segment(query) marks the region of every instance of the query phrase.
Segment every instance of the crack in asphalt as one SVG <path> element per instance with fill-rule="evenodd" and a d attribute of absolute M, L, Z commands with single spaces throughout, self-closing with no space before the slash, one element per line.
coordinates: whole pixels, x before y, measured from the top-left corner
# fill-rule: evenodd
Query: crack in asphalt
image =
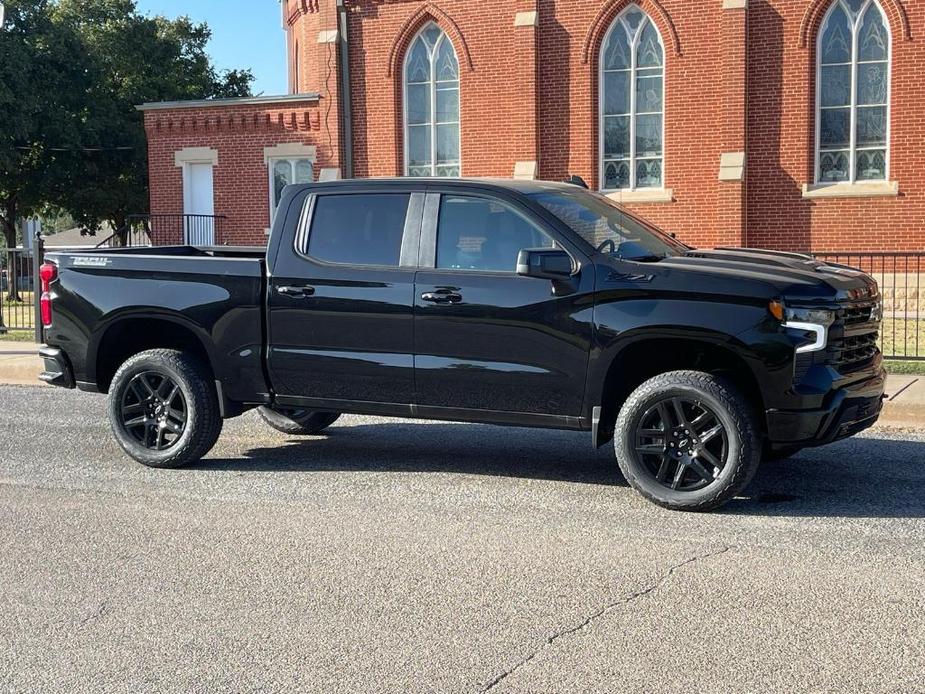
<path fill-rule="evenodd" d="M 78 628 L 82 628 L 90 622 L 101 618 L 107 614 L 109 610 L 109 600 L 107 599 L 101 602 L 96 609 L 83 618 L 78 625 Z"/>
<path fill-rule="evenodd" d="M 560 639 L 585 629 L 597 620 L 618 607 L 626 605 L 655 591 L 676 572 L 687 565 L 712 558 L 730 551 L 734 546 L 728 545 L 707 553 L 691 557 L 672 566 L 665 572 L 660 575 L 656 581 L 646 587 L 627 596 L 608 604 L 591 614 L 578 624 L 558 631 L 547 637 L 539 647 L 511 667 L 501 673 L 492 680 L 481 690 L 479 694 L 485 694 L 495 688 L 511 675 L 534 660 L 542 651 L 551 646 Z"/>

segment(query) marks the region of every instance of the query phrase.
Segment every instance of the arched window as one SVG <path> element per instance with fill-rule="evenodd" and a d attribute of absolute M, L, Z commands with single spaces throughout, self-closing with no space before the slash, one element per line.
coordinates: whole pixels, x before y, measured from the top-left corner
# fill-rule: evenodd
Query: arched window
<path fill-rule="evenodd" d="M 404 69 L 405 169 L 407 175 L 456 177 L 461 175 L 460 136 L 459 66 L 453 44 L 435 23 L 428 23 L 412 42 L 406 55 Z"/>
<path fill-rule="evenodd" d="M 887 177 L 888 159 L 890 72 L 890 34 L 886 17 L 876 0 L 836 0 L 826 14 L 820 29 L 817 48 L 817 114 L 816 181 L 820 183 L 883 180 Z"/>
<path fill-rule="evenodd" d="M 664 93 L 664 51 L 660 34 L 648 15 L 635 5 L 630 5 L 614 21 L 603 41 L 600 57 L 600 108 L 601 188 L 608 190 L 663 187 Z"/>

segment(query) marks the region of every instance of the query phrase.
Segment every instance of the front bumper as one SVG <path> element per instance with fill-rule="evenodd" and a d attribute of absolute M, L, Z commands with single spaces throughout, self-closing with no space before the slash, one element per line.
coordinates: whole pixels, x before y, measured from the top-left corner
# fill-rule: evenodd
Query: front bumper
<path fill-rule="evenodd" d="M 51 385 L 72 389 L 76 386 L 72 368 L 67 357 L 63 351 L 57 348 L 44 346 L 39 349 L 39 354 L 44 363 L 44 367 L 43 372 L 39 375 L 39 379 Z"/>
<path fill-rule="evenodd" d="M 793 411 L 771 410 L 767 412 L 768 439 L 772 445 L 809 447 L 824 445 L 853 435 L 873 425 L 881 413 L 885 391 L 886 373 L 881 370 L 877 375 L 832 392 L 828 398 L 826 406 L 822 409 Z"/>

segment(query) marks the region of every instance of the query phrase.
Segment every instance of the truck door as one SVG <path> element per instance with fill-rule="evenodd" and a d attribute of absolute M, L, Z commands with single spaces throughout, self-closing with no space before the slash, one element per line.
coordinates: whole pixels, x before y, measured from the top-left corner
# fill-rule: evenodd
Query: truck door
<path fill-rule="evenodd" d="M 516 203 L 480 194 L 446 192 L 427 196 L 421 245 L 422 257 L 415 288 L 415 370 L 417 401 L 423 415 L 431 408 L 563 416 L 581 415 L 592 330 L 593 268 L 582 269 L 572 282 L 558 282 L 518 276 L 515 272 L 520 249 L 550 247 L 556 243 L 554 232 Z"/>
<path fill-rule="evenodd" d="M 306 198 L 296 232 L 282 237 L 281 244 L 268 285 L 268 369 L 279 404 L 337 410 L 338 404 L 365 403 L 367 411 L 409 412 L 413 397 L 413 293 L 423 201 L 422 193 L 388 191 L 376 190 L 311 194 Z"/>

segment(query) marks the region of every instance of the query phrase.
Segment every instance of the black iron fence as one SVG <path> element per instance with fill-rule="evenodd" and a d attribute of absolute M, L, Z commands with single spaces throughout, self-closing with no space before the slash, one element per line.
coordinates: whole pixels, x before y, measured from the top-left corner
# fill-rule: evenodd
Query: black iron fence
<path fill-rule="evenodd" d="M 0 248 L 0 336 L 13 332 L 28 332 L 33 330 L 35 325 L 34 268 L 33 252 L 29 249 L 17 248 Z"/>
<path fill-rule="evenodd" d="M 182 245 L 205 246 L 224 245 L 228 242 L 225 235 L 226 217 L 218 215 L 158 214 L 154 215 L 133 215 L 128 217 L 125 225 L 99 244 L 98 247 L 126 247 Z"/>
<path fill-rule="evenodd" d="M 884 317 L 880 343 L 883 352 L 888 359 L 925 360 L 925 275 L 925 252 L 912 253 L 894 252 L 828 252 L 812 254 L 819 260 L 847 265 L 869 274 L 877 280 L 883 300 Z"/>

